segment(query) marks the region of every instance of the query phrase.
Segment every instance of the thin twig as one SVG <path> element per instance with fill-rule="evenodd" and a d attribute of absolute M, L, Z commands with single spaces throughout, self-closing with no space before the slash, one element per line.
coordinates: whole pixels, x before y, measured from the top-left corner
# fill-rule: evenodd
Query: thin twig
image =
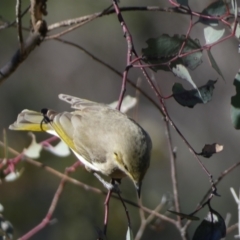
<path fill-rule="evenodd" d="M 122 80 L 122 85 L 120 95 L 119 97 L 117 109 L 120 110 L 121 106 L 124 96 L 126 89 L 126 87 L 127 77 L 130 66 L 129 66 L 132 59 L 132 54 L 134 50 L 134 47 L 132 37 L 130 32 L 124 20 L 120 10 L 118 4 L 117 0 L 112 0 L 113 5 L 119 22 L 122 28 L 123 33 L 127 43 L 127 62 L 125 70 L 123 73 Z"/>
<path fill-rule="evenodd" d="M 76 29 L 94 20 L 95 19 L 100 17 L 104 15 L 112 6 L 111 4 L 109 7 L 105 9 L 101 12 L 100 13 L 92 14 L 90 18 L 83 17 L 80 22 L 72 27 L 68 28 L 68 29 L 56 34 L 48 36 L 44 39 L 48 40 L 58 38 L 70 32 L 71 32 Z M 49 26 L 48 30 L 48 32 L 50 28 Z"/>
<path fill-rule="evenodd" d="M 140 240 L 143 234 L 145 229 L 150 222 L 154 219 L 155 215 L 153 214 L 148 214 L 150 215 L 146 218 L 144 217 L 144 213 L 140 207 L 140 210 L 141 224 L 139 228 L 135 238 L 134 240 Z M 165 204 L 166 202 L 166 198 L 167 197 L 163 196 L 161 201 L 154 210 L 154 212 L 159 212 Z M 176 224 L 177 226 L 177 221 Z"/>
<path fill-rule="evenodd" d="M 20 47 L 20 52 L 22 56 L 24 50 L 23 45 L 23 41 L 22 28 L 21 13 L 21 0 L 16 0 L 16 21 L 18 34 L 18 38 Z"/>
<path fill-rule="evenodd" d="M 107 231 L 108 220 L 109 212 L 109 205 L 112 193 L 112 192 L 113 191 L 109 190 L 104 203 L 105 207 L 104 223 L 103 233 L 106 237 Z"/>
<path fill-rule="evenodd" d="M 10 23 L 6 22 L 4 22 L 6 23 L 0 26 L 0 30 L 2 30 L 16 25 L 16 19 Z M 22 18 L 27 12 L 28 14 L 29 8 L 30 10 L 30 5 L 20 14 L 20 18 Z"/>
<path fill-rule="evenodd" d="M 6 131 L 6 129 L 3 129 L 3 136 L 4 150 L 4 159 L 8 159 L 8 141 Z"/>
<path fill-rule="evenodd" d="M 240 166 L 240 161 L 236 163 L 229 167 L 228 169 L 224 170 L 214 182 L 215 185 L 218 185 L 222 179 L 226 176 L 236 168 L 239 166 Z M 199 204 L 200 205 L 205 201 L 207 197 L 211 192 L 211 188 L 210 188 L 203 197 Z"/>
<path fill-rule="evenodd" d="M 99 15 L 103 12 L 100 12 L 88 15 L 85 16 L 72 19 L 65 20 L 60 22 L 49 25 L 48 30 L 49 31 L 51 31 L 58 28 L 70 26 L 87 21 L 92 18 L 98 16 L 98 17 L 107 15 L 114 14 L 115 13 L 115 9 L 110 9 L 104 13 L 101 15 Z M 187 12 L 181 12 L 179 11 L 175 8 L 165 8 L 157 6 L 140 6 L 142 7 L 136 6 L 132 6 L 134 7 L 121 7 L 119 8 L 121 12 L 140 11 L 157 11 L 173 13 L 188 14 Z"/>
<path fill-rule="evenodd" d="M 40 162 L 34 160 L 28 157 L 24 156 L 24 161 L 30 164 L 43 169 L 60 178 L 63 178 L 72 183 L 88 191 L 93 191 L 91 192 L 106 194 L 106 193 L 102 191 L 97 188 L 92 187 L 86 184 L 84 184 L 77 180 L 69 177 L 58 171 L 50 167 L 45 165 Z M 18 156 L 20 156 L 19 159 L 19 160 L 23 159 L 23 155 L 12 148 L 8 146 L 8 151 Z M 0 141 L 0 145 L 4 147 L 4 143 L 1 141 Z M 7 172 L 5 172 L 5 174 L 9 173 L 9 171 Z"/>
<path fill-rule="evenodd" d="M 171 176 L 173 191 L 174 203 L 175 211 L 180 212 L 181 212 L 180 205 L 178 189 L 177 173 L 176 164 L 176 154 L 174 153 L 174 149 L 170 132 L 170 129 L 169 122 L 166 121 L 165 123 L 166 129 L 167 140 L 169 152 L 171 169 Z M 180 216 L 177 216 L 179 227 L 181 227 L 181 220 Z"/>
<path fill-rule="evenodd" d="M 237 197 L 237 194 L 233 188 L 231 186 L 230 190 L 237 205 L 238 209 L 238 235 L 235 235 L 234 237 L 239 239 L 240 237 L 240 189 Z"/>
<path fill-rule="evenodd" d="M 122 77 L 122 73 L 110 65 L 94 55 L 84 48 L 78 44 L 76 44 L 70 41 L 64 40 L 60 38 L 55 38 L 54 40 L 64 43 L 77 48 L 82 51 L 90 57 L 95 61 L 99 63 L 107 68 L 111 71 L 118 75 L 118 76 Z M 156 102 L 142 89 L 131 80 L 128 78 L 127 77 L 127 82 L 134 88 L 137 90 L 147 99 L 159 110 L 162 115 L 163 115 L 162 110 Z"/>
<path fill-rule="evenodd" d="M 203 18 L 207 19 L 222 20 L 223 18 L 224 17 L 211 16 L 203 15 L 200 13 L 192 11 L 187 8 L 181 7 L 182 8 L 170 7 L 150 6 L 130 6 L 132 7 L 126 6 L 128 7 L 118 7 L 121 12 L 142 11 L 146 11 L 153 12 L 151 11 L 157 12 L 155 11 L 161 12 L 181 14 L 188 15 L 194 15 L 194 16 Z M 100 14 L 102 12 L 99 12 L 91 14 L 85 16 L 72 19 L 63 20 L 63 21 L 52 24 L 49 25 L 48 30 L 49 32 L 53 30 L 58 28 L 71 26 L 80 23 L 87 21 L 93 17 Z M 115 13 L 115 9 L 109 9 L 109 10 L 105 12 L 102 16 L 110 15 Z M 229 15 L 232 16 L 232 15 L 233 14 Z"/>
<path fill-rule="evenodd" d="M 236 223 L 227 228 L 227 230 L 226 234 L 228 234 L 238 228 L 238 223 Z"/>
<path fill-rule="evenodd" d="M 126 215 L 128 223 L 128 227 L 131 229 L 132 228 L 131 223 L 129 212 L 126 206 L 125 202 L 121 196 L 120 192 L 118 192 L 118 196 L 124 208 Z"/>
<path fill-rule="evenodd" d="M 62 193 L 66 182 L 66 178 L 62 178 L 62 179 L 54 196 L 48 211 L 45 217 L 42 221 L 41 223 L 36 226 L 23 236 L 18 239 L 21 240 L 26 240 L 32 237 L 33 236 L 45 227 L 51 222 L 51 219 L 56 207 L 60 197 Z M 76 162 L 70 167 L 65 170 L 65 175 L 67 175 L 71 172 L 75 171 L 75 169 L 79 166 L 79 162 Z"/>

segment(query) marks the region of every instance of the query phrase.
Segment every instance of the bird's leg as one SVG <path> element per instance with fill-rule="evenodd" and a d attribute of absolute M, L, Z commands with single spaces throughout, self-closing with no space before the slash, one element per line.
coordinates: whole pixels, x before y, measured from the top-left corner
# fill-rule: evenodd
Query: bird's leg
<path fill-rule="evenodd" d="M 120 191 L 118 187 L 118 184 L 115 183 L 115 179 L 112 179 L 111 183 L 108 182 L 103 179 L 98 173 L 94 172 L 93 174 L 103 185 L 107 190 L 112 191 L 116 193 L 120 193 Z"/>

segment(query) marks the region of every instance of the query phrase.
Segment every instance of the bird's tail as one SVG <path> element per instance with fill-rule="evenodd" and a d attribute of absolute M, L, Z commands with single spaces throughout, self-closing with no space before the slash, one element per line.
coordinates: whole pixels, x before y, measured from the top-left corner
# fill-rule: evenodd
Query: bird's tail
<path fill-rule="evenodd" d="M 9 129 L 14 130 L 33 131 L 47 131 L 50 129 L 48 125 L 43 121 L 43 117 L 44 118 L 42 113 L 25 109 L 18 115 L 17 119 L 14 123 L 9 126 Z"/>

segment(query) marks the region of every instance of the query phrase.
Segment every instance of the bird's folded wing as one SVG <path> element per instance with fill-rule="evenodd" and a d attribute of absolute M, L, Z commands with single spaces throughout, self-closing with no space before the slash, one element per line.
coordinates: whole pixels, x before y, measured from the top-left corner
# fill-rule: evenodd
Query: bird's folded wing
<path fill-rule="evenodd" d="M 106 105 L 99 103 L 94 102 L 84 99 L 79 98 L 72 96 L 64 94 L 59 94 L 59 99 L 64 101 L 70 104 L 73 109 L 83 110 L 90 111 L 98 111 L 102 109 L 106 109 L 111 108 Z"/>

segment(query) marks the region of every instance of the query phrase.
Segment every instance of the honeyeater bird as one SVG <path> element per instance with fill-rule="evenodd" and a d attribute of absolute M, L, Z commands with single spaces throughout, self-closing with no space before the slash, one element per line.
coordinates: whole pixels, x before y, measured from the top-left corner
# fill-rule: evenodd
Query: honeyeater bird
<path fill-rule="evenodd" d="M 117 180 L 127 176 L 132 180 L 137 190 L 139 197 L 140 195 L 142 181 L 150 163 L 150 154 L 152 145 L 150 136 L 141 126 L 125 114 L 106 105 L 63 94 L 59 94 L 59 98 L 64 101 L 70 104 L 74 111 L 70 112 L 57 112 L 45 108 L 40 112 L 28 110 L 24 110 L 18 115 L 17 120 L 8 128 L 12 130 L 45 131 L 58 137 L 67 144 L 80 161 L 85 165 L 86 169 L 94 173 L 103 184 L 109 189 L 114 186 L 102 179 L 98 173 L 103 174 Z"/>

